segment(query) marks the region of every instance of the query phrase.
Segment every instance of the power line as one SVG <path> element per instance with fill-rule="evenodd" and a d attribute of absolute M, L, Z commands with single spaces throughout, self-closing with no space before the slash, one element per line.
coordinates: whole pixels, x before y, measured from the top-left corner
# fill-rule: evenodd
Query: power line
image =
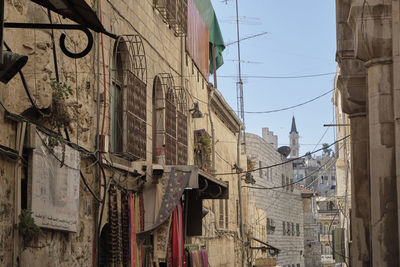
<path fill-rule="evenodd" d="M 287 107 L 279 109 L 264 111 L 247 111 L 244 113 L 253 114 L 264 114 L 271 113 L 288 110 L 291 109 L 307 104 L 316 100 L 332 92 L 335 89 L 332 89 L 314 98 L 309 100 L 302 103 Z"/>
<path fill-rule="evenodd" d="M 337 73 L 335 72 L 331 72 L 327 73 L 323 73 L 306 75 L 292 76 L 271 76 L 253 75 L 241 75 L 242 78 L 247 78 L 266 79 L 290 79 L 307 78 L 323 76 L 332 75 Z M 234 75 L 219 75 L 220 78 L 238 78 L 238 76 Z"/>
<path fill-rule="evenodd" d="M 243 186 L 243 188 L 258 189 L 269 190 L 283 188 L 296 184 L 297 184 L 302 181 L 312 176 L 316 173 L 318 172 L 332 160 L 332 157 L 331 159 L 326 162 L 326 163 L 322 165 L 316 170 L 311 173 L 303 178 L 298 180 L 297 181 L 282 185 L 283 186 L 267 187 L 263 187 L 247 186 Z M 316 179 L 318 179 L 317 177 Z"/>
<path fill-rule="evenodd" d="M 228 175 L 237 174 L 254 172 L 259 170 L 273 168 L 271 167 L 275 167 L 286 164 L 297 160 L 316 153 L 334 145 L 339 142 L 344 140 L 351 136 L 349 135 L 346 136 L 336 141 L 325 147 L 319 149 L 312 152 L 308 152 L 305 154 L 299 157 L 289 159 L 289 160 L 272 165 L 258 168 L 256 168 L 252 170 L 235 172 L 225 173 L 218 173 L 214 175 Z"/>

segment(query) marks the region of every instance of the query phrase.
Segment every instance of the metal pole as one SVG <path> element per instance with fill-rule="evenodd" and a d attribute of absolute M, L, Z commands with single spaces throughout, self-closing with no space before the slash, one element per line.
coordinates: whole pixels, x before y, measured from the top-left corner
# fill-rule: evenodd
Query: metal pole
<path fill-rule="evenodd" d="M 241 178 L 240 167 L 241 139 L 241 129 L 240 129 L 238 134 L 237 151 L 237 159 L 238 175 L 237 180 L 238 178 L 238 188 L 239 208 L 239 221 L 241 240 L 242 253 L 242 257 L 241 266 L 244 267 L 245 265 L 246 258 L 245 251 L 246 253 L 245 244 L 245 239 L 243 223 L 243 207 L 242 203 Z"/>
<path fill-rule="evenodd" d="M 237 90 L 238 96 L 238 109 L 240 118 L 242 121 L 243 125 L 245 125 L 244 109 L 243 92 L 243 83 L 241 75 L 241 61 L 240 44 L 240 40 L 239 19 L 239 15 L 238 0 L 236 0 L 236 27 L 237 37 L 238 67 L 238 86 Z M 246 142 L 245 133 L 243 136 L 244 150 L 245 153 L 246 151 Z"/>
<path fill-rule="evenodd" d="M 4 20 L 4 0 L 0 0 L 0 64 L 3 64 L 3 38 Z"/>

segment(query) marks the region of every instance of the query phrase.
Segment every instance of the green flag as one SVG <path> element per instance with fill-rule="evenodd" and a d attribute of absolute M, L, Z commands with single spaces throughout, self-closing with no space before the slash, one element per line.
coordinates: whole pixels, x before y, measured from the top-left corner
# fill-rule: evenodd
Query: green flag
<path fill-rule="evenodd" d="M 217 18 L 210 0 L 193 0 L 200 14 L 209 30 L 209 40 L 210 44 L 209 55 L 209 60 L 210 64 L 209 65 L 210 73 L 214 72 L 213 71 L 212 46 L 213 45 L 215 46 L 216 68 L 217 69 L 224 64 L 222 52 L 225 48 L 224 42 Z"/>

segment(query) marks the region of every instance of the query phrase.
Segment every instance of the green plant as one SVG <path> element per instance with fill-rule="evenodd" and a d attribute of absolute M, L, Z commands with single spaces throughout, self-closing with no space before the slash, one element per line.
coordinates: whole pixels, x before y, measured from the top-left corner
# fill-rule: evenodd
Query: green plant
<path fill-rule="evenodd" d="M 61 99 L 68 99 L 71 95 L 72 97 L 73 93 L 72 88 L 65 83 L 58 83 L 55 78 L 50 78 L 51 82 L 51 87 L 53 91 L 53 97 L 55 97 Z"/>
<path fill-rule="evenodd" d="M 255 164 L 251 159 L 247 158 L 247 171 L 253 171 L 255 168 Z"/>
<path fill-rule="evenodd" d="M 196 165 L 197 165 L 201 168 L 206 171 L 209 171 L 211 158 L 210 160 L 211 154 L 211 137 L 204 131 L 199 131 L 195 133 L 195 142 L 194 146 L 195 158 Z"/>
<path fill-rule="evenodd" d="M 67 128 L 68 130 L 72 130 L 70 126 L 71 121 L 71 117 L 69 114 L 67 109 L 68 105 L 65 100 L 69 99 L 73 94 L 73 92 L 70 86 L 65 83 L 61 83 L 57 82 L 54 78 L 51 78 L 52 98 L 52 103 L 51 114 L 49 120 L 50 125 L 55 129 L 59 131 L 63 127 Z"/>
<path fill-rule="evenodd" d="M 20 235 L 22 235 L 24 239 L 24 242 L 27 243 L 31 241 L 39 235 L 40 228 L 36 225 L 33 218 L 32 217 L 32 212 L 26 209 L 22 209 L 19 218 L 18 230 Z"/>

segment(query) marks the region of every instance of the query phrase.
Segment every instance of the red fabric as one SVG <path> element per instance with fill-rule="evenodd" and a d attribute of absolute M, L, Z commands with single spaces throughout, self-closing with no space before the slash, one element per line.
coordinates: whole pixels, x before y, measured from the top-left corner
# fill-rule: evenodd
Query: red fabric
<path fill-rule="evenodd" d="M 139 199 L 140 218 L 140 231 L 144 231 L 144 201 L 143 194 L 140 194 Z M 143 243 L 141 243 L 140 246 L 140 255 L 141 261 L 143 264 Z"/>
<path fill-rule="evenodd" d="M 135 196 L 132 194 L 130 194 L 130 253 L 131 263 L 131 267 L 136 267 L 136 238 L 135 219 Z"/>
<path fill-rule="evenodd" d="M 172 265 L 175 267 L 187 267 L 187 263 L 184 251 L 184 245 L 183 224 L 182 207 L 181 202 L 180 200 L 177 207 L 174 211 L 172 215 Z"/>

